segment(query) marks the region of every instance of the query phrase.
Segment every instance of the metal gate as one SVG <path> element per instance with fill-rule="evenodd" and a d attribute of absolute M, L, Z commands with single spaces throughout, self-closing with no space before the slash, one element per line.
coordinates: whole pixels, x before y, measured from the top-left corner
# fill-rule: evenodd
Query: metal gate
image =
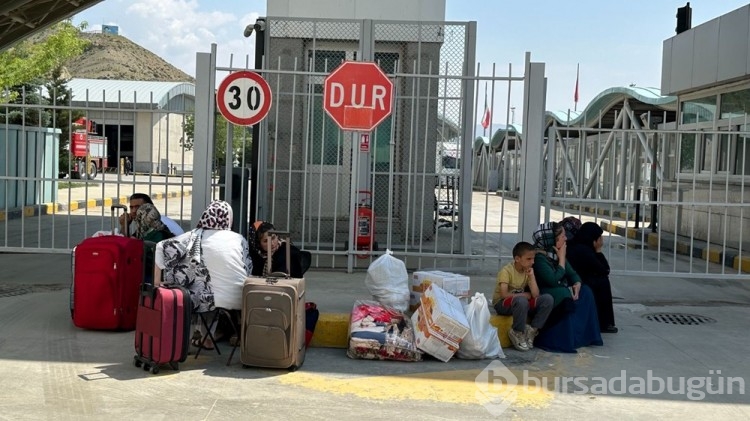
<path fill-rule="evenodd" d="M 194 107 L 193 83 L 112 81 L 72 79 L 61 89 L 40 89 L 36 91 L 21 90 L 14 102 L 0 106 L 0 234 L 0 252 L 69 253 L 77 243 L 99 231 L 110 230 L 110 206 L 114 204 L 128 204 L 128 197 L 134 193 L 148 193 L 159 211 L 177 221 L 186 229 L 190 227 L 193 153 L 184 141 L 188 137 L 185 124 Z M 131 161 L 133 174 L 125 175 L 124 164 L 126 158 Z M 80 148 L 64 146 L 73 138 Z M 82 154 L 79 163 L 73 154 Z"/>
<path fill-rule="evenodd" d="M 544 65 L 527 60 L 525 76 L 501 75 L 481 75 L 474 63 L 476 23 L 426 22 L 396 22 L 268 18 L 261 26 L 262 48 L 260 72 L 271 85 L 273 100 L 269 116 L 259 124 L 257 181 L 257 206 L 248 213 L 273 222 L 278 229 L 291 232 L 295 244 L 314 253 L 314 266 L 330 268 L 364 268 L 387 248 L 406 261 L 408 267 L 467 267 L 491 261 L 495 268 L 501 255 L 508 256 L 518 232 L 518 206 L 505 203 L 509 200 L 486 187 L 473 189 L 474 143 L 485 107 L 478 108 L 480 88 L 491 88 L 489 108 L 514 92 L 524 92 L 525 119 L 538 128 L 536 143 L 541 149 Z M 393 113 L 371 133 L 342 132 L 323 109 L 323 81 L 343 60 L 375 61 L 395 84 Z M 249 69 L 251 61 L 247 57 L 223 66 L 216 64 L 217 46 L 210 53 L 198 54 L 196 130 L 210 139 L 215 125 L 212 94 L 218 81 L 232 71 Z M 374 213 L 374 242 L 371 247 L 357 248 L 355 214 L 365 200 Z M 525 198 L 530 205 L 521 218 L 538 221 L 540 191 Z M 194 186 L 193 208 L 204 206 L 211 195 L 208 184 Z M 228 155 L 244 149 L 255 139 L 244 137 L 225 151 Z M 363 136 L 369 136 L 369 152 L 360 147 Z M 249 206 L 250 196 L 244 192 L 239 202 Z M 509 110 L 510 103 L 495 108 Z"/>
<path fill-rule="evenodd" d="M 748 233 L 748 199 L 745 186 L 750 162 L 747 122 L 730 120 L 720 125 L 706 114 L 714 112 L 708 108 L 676 110 L 675 104 L 669 109 L 640 112 L 627 98 L 596 115 L 575 114 L 569 123 L 548 119 L 545 161 L 546 176 L 544 198 L 545 220 L 559 220 L 569 215 L 600 224 L 606 234 L 605 251 L 614 272 L 648 276 L 748 278 L 748 246 L 742 242 Z"/>

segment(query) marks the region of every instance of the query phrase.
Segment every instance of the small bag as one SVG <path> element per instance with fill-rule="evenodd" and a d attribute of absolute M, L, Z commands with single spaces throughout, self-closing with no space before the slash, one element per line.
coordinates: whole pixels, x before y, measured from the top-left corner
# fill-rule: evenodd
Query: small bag
<path fill-rule="evenodd" d="M 308 302 L 305 304 L 306 316 L 306 326 L 305 343 L 305 347 L 308 348 L 313 337 L 314 332 L 317 322 L 319 318 L 319 310 L 314 302 Z"/>

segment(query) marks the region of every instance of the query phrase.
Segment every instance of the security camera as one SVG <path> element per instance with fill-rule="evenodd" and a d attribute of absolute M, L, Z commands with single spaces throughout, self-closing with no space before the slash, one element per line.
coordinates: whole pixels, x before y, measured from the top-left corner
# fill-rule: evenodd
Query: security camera
<path fill-rule="evenodd" d="M 243 34 L 246 38 L 251 36 L 254 30 L 254 25 L 252 24 L 248 24 L 244 30 Z"/>
<path fill-rule="evenodd" d="M 251 24 L 247 25 L 243 33 L 244 37 L 250 37 L 253 33 L 254 32 L 260 32 L 265 31 L 266 25 L 266 21 L 263 19 L 259 19 L 253 24 Z"/>
<path fill-rule="evenodd" d="M 260 32 L 265 31 L 266 27 L 266 23 L 265 19 L 257 19 L 253 27 L 255 31 Z"/>

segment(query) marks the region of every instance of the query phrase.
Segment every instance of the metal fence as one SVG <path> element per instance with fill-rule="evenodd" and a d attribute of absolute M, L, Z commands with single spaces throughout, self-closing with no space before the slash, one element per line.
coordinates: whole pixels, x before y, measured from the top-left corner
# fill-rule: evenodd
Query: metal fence
<path fill-rule="evenodd" d="M 665 112 L 650 112 L 637 115 L 626 100 L 615 107 L 614 122 L 605 128 L 601 119 L 574 127 L 552 125 L 547 132 L 545 199 L 545 219 L 559 220 L 568 215 L 599 223 L 607 232 L 606 254 L 619 257 L 610 261 L 613 271 L 650 276 L 746 278 L 748 245 L 743 239 L 750 233 L 747 195 L 745 189 L 750 161 L 747 121 L 735 121 L 721 127 L 714 122 L 701 127 L 678 125 L 676 121 L 685 115 Z"/>
<path fill-rule="evenodd" d="M 295 244 L 314 253 L 314 266 L 334 268 L 364 268 L 387 248 L 404 259 L 409 267 L 446 267 L 471 265 L 474 260 L 500 259 L 502 230 L 517 236 L 518 226 L 508 227 L 503 224 L 504 199 L 493 191 L 472 190 L 473 141 L 477 134 L 477 124 L 485 108 L 478 109 L 476 93 L 489 84 L 498 91 L 523 90 L 524 76 L 502 75 L 479 76 L 474 61 L 475 25 L 471 23 L 391 22 L 268 18 L 266 25 L 261 73 L 271 85 L 273 100 L 269 115 L 260 125 L 258 148 L 260 152 L 257 181 L 257 218 L 272 221 L 278 229 L 291 232 Z M 392 114 L 371 133 L 342 131 L 323 109 L 323 81 L 328 74 L 345 60 L 375 61 L 388 76 L 395 86 Z M 229 72 L 249 68 L 249 58 L 224 66 L 216 63 L 216 49 L 199 59 L 197 90 L 211 92 L 217 81 L 210 76 L 225 77 Z M 374 213 L 374 243 L 362 245 L 357 239 L 356 213 L 363 204 L 369 205 Z M 196 113 L 196 126 L 211 128 L 213 123 Z M 370 151 L 360 150 L 362 136 L 369 136 Z M 477 215 L 477 206 L 485 209 L 472 219 L 472 212 Z M 250 203 L 249 197 L 241 197 L 239 202 Z M 502 101 L 493 97 L 489 106 Z"/>
<path fill-rule="evenodd" d="M 183 127 L 188 110 L 184 103 L 192 104 L 192 94 L 184 92 L 178 95 L 168 90 L 150 91 L 142 86 L 127 84 L 119 89 L 90 89 L 21 91 L 14 101 L 0 106 L 0 232 L 0 252 L 68 253 L 77 243 L 99 231 L 111 230 L 110 209 L 111 204 L 128 204 L 128 197 L 134 193 L 145 193 L 151 196 L 160 212 L 189 228 L 191 216 L 190 200 L 192 153 L 181 146 L 186 134 Z M 83 155 L 78 162 L 68 142 L 76 135 L 83 146 Z M 123 165 L 126 156 L 133 164 L 134 174 L 125 175 Z"/>

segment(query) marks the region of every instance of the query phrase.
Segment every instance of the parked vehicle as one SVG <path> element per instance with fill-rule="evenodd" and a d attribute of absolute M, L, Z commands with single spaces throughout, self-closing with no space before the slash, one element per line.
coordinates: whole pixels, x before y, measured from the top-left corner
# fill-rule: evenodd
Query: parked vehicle
<path fill-rule="evenodd" d="M 73 123 L 74 130 L 71 136 L 71 148 L 74 159 L 72 166 L 72 171 L 71 178 L 78 179 L 92 179 L 96 177 L 99 172 L 104 171 L 107 167 L 107 138 L 96 133 L 96 122 L 82 117 Z"/>

